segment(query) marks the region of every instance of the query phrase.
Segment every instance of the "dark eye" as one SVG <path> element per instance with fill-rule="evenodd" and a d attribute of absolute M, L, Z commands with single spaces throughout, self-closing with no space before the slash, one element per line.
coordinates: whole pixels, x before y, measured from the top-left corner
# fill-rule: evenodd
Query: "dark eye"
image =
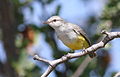
<path fill-rule="evenodd" d="M 56 22 L 58 20 L 54 19 L 53 21 Z"/>

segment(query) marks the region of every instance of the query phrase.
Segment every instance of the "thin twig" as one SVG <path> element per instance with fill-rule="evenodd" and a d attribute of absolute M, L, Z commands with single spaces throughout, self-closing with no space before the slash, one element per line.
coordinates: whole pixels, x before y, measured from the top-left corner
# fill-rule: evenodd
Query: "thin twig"
<path fill-rule="evenodd" d="M 114 77 L 120 77 L 120 72 L 119 72 L 117 73 L 116 73 Z"/>

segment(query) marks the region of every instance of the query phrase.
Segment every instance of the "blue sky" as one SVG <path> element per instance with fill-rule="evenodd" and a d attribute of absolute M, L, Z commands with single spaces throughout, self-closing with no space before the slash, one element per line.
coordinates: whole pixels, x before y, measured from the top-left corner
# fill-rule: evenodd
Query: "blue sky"
<path fill-rule="evenodd" d="M 112 60 L 111 65 L 113 66 L 112 69 L 113 67 L 115 71 L 120 71 L 120 39 L 114 39 L 112 42 L 112 48 L 110 54 L 111 52 Z"/>

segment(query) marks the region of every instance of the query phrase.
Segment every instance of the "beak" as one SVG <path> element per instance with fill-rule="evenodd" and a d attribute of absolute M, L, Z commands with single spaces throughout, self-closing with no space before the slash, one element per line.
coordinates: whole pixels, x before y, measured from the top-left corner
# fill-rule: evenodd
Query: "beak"
<path fill-rule="evenodd" d="M 47 21 L 43 22 L 43 24 L 50 24 L 48 23 L 50 22 Z"/>

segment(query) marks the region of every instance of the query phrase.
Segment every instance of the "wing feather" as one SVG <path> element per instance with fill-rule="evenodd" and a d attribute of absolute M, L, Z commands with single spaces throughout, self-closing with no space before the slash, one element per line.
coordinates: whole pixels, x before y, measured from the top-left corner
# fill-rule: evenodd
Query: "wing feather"
<path fill-rule="evenodd" d="M 82 29 L 78 26 L 74 24 L 69 23 L 69 25 L 73 25 L 73 31 L 79 35 L 82 35 L 88 43 L 89 45 L 90 47 L 91 45 L 91 43 L 87 36 L 87 34 L 82 30 L 84 29 Z"/>

